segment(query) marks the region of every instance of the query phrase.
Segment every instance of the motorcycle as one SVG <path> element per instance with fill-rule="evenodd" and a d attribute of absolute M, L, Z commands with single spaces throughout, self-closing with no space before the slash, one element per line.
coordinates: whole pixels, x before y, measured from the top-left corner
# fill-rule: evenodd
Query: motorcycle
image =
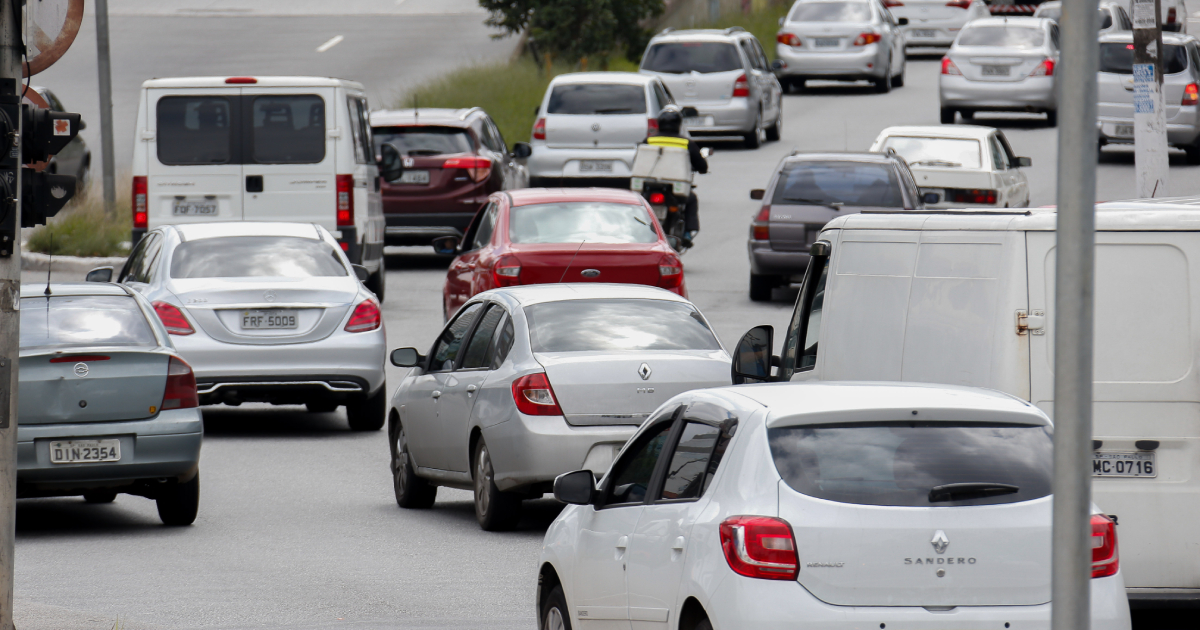
<path fill-rule="evenodd" d="M 690 157 L 687 148 L 648 145 L 639 145 L 633 162 L 631 182 L 631 189 L 641 194 L 651 206 L 672 247 L 682 255 L 689 247 L 686 240 L 685 207 L 688 199 L 694 188 Z M 700 151 L 706 157 L 711 153 L 707 147 Z"/>

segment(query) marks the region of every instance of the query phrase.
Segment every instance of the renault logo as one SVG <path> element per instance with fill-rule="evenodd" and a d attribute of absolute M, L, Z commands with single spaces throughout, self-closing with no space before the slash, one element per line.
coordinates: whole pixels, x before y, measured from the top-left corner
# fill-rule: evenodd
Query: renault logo
<path fill-rule="evenodd" d="M 276 292 L 273 290 L 266 290 L 263 295 L 263 299 L 267 302 L 274 302 L 276 298 Z"/>
<path fill-rule="evenodd" d="M 643 362 L 638 369 L 638 373 L 642 380 L 648 380 L 652 373 L 650 366 Z"/>
<path fill-rule="evenodd" d="M 81 378 L 88 376 L 89 372 L 89 367 L 84 363 L 80 362 L 75 364 L 73 370 L 76 375 Z"/>
<path fill-rule="evenodd" d="M 949 545 L 949 541 L 943 530 L 937 530 L 932 538 L 931 543 L 936 553 L 941 554 L 945 553 Z"/>

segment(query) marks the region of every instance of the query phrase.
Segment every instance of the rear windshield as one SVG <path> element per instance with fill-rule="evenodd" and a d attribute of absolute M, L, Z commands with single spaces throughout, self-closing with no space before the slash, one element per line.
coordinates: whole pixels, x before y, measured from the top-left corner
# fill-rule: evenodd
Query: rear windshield
<path fill-rule="evenodd" d="M 647 112 L 645 88 L 639 85 L 607 84 L 569 84 L 555 86 L 550 97 L 547 111 L 551 114 L 586 115 L 604 115 L 643 114 Z"/>
<path fill-rule="evenodd" d="M 811 205 L 838 204 L 845 206 L 905 208 L 896 170 L 888 163 L 861 163 L 842 161 L 804 161 L 785 166 L 774 192 L 773 204 Z"/>
<path fill-rule="evenodd" d="M 1133 56 L 1133 44 L 1119 43 L 1100 43 L 1100 55 L 1099 72 L 1129 75 L 1132 74 Z M 1163 45 L 1164 53 L 1163 60 L 1165 74 L 1175 74 L 1185 71 L 1188 66 L 1188 57 L 1184 46 L 1172 45 Z"/>
<path fill-rule="evenodd" d="M 783 479 L 794 491 L 817 498 L 851 504 L 914 507 L 1003 504 L 1031 500 L 1050 495 L 1052 478 L 1052 435 L 1050 427 L 945 423 L 898 422 L 784 427 L 768 429 L 769 446 L 777 469 Z"/>
<path fill-rule="evenodd" d="M 233 148 L 234 103 L 230 98 L 215 96 L 167 96 L 159 99 L 156 108 L 156 140 L 158 160 L 165 165 L 196 165 L 236 163 Z"/>
<path fill-rule="evenodd" d="M 716 73 L 743 69 L 735 45 L 730 43 L 710 42 L 655 43 L 646 53 L 643 62 L 642 68 L 649 71 L 665 73 Z"/>
<path fill-rule="evenodd" d="M 662 300 L 636 299 L 588 299 L 545 303 L 528 306 L 524 310 L 529 321 L 531 346 L 534 352 L 681 350 L 719 350 L 720 344 L 698 311 L 689 304 Z"/>
<path fill-rule="evenodd" d="M 214 96 L 208 95 L 166 96 L 159 99 L 156 106 L 156 141 L 158 160 L 165 165 L 264 164 L 322 163 L 326 152 L 325 102 L 318 94 L 239 96 Z"/>
<path fill-rule="evenodd" d="M 256 163 L 319 163 L 325 158 L 325 108 L 323 99 L 316 95 L 287 95 L 283 96 L 259 96 L 253 98 L 252 111 L 252 137 L 251 162 Z"/>
<path fill-rule="evenodd" d="M 643 206 L 589 201 L 585 202 L 566 202 L 513 207 L 510 211 L 509 224 L 509 240 L 514 243 L 652 243 L 659 239 L 650 214 Z"/>
<path fill-rule="evenodd" d="M 867 22 L 871 20 L 871 12 L 868 4 L 859 2 L 814 2 L 810 3 L 800 3 L 791 12 L 788 21 L 799 22 Z"/>
<path fill-rule="evenodd" d="M 955 44 L 959 46 L 985 46 L 1015 48 L 1032 48 L 1042 46 L 1045 39 L 1045 32 L 1040 28 L 1004 26 L 980 26 L 967 28 L 962 30 Z"/>
<path fill-rule="evenodd" d="M 150 324 L 134 298 L 126 296 L 54 296 L 22 298 L 20 308 L 20 349 L 100 346 L 130 346 L 155 347 L 157 342 Z"/>
<path fill-rule="evenodd" d="M 468 131 L 464 128 L 412 126 L 408 127 L 374 127 L 373 132 L 376 154 L 384 143 L 392 144 L 403 156 L 432 156 L 450 154 L 469 153 L 473 151 L 473 143 Z"/>
<path fill-rule="evenodd" d="M 171 277 L 179 279 L 197 278 L 284 277 L 293 278 L 346 276 L 347 272 L 333 247 L 322 241 L 298 237 L 262 236 L 242 236 L 238 237 L 211 238 L 182 243 L 174 251 L 170 267 Z"/>
<path fill-rule="evenodd" d="M 969 139 L 894 136 L 886 139 L 880 150 L 894 149 L 911 166 L 928 166 L 978 169 L 982 166 L 979 140 Z"/>

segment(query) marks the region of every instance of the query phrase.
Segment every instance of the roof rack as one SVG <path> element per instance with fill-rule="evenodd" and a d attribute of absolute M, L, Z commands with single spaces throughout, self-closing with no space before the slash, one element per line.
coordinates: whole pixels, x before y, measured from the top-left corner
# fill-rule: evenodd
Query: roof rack
<path fill-rule="evenodd" d="M 667 27 L 661 30 L 659 34 L 661 35 L 665 35 L 675 30 L 674 27 Z"/>
<path fill-rule="evenodd" d="M 482 110 L 481 107 L 476 106 L 474 107 L 467 108 L 459 115 L 459 120 L 465 121 L 468 116 L 477 110 Z"/>
<path fill-rule="evenodd" d="M 740 26 L 733 26 L 725 29 L 724 32 L 727 34 L 738 32 L 746 32 L 744 28 Z"/>

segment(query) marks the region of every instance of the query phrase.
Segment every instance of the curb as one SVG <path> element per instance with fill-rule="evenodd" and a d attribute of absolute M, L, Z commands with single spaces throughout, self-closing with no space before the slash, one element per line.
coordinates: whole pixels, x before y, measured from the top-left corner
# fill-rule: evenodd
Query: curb
<path fill-rule="evenodd" d="M 111 266 L 118 268 L 125 263 L 127 257 L 95 257 L 51 256 L 44 254 L 32 252 L 21 252 L 22 271 L 48 271 L 52 266 L 53 271 L 84 274 L 96 267 L 105 266 Z"/>

